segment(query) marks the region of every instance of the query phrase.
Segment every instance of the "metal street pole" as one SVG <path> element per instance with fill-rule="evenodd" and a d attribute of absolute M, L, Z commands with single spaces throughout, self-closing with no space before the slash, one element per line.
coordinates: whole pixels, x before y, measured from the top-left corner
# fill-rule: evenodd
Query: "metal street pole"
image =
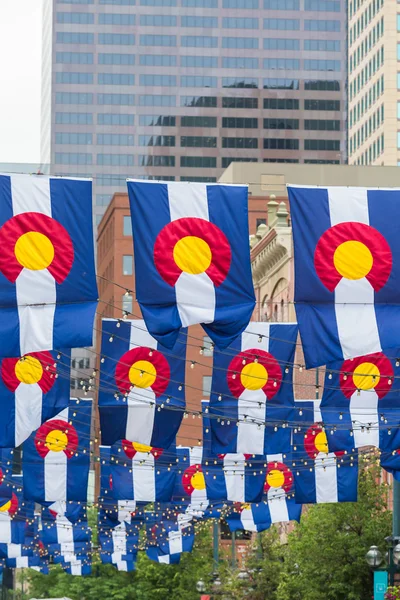
<path fill-rule="evenodd" d="M 232 532 L 232 548 L 231 546 L 232 552 L 232 568 L 235 569 L 236 567 L 236 543 L 235 545 L 236 537 L 235 532 Z"/>
<path fill-rule="evenodd" d="M 218 521 L 214 521 L 213 526 L 213 552 L 214 572 L 216 573 L 218 572 L 219 562 L 219 525 Z"/>
<path fill-rule="evenodd" d="M 400 482 L 393 478 L 393 484 L 392 488 L 393 492 L 392 524 L 392 546 L 389 551 L 390 560 L 389 575 L 389 581 L 390 585 L 394 585 L 395 581 L 395 574 L 397 570 L 397 566 L 395 565 L 393 553 L 394 548 L 400 535 Z"/>

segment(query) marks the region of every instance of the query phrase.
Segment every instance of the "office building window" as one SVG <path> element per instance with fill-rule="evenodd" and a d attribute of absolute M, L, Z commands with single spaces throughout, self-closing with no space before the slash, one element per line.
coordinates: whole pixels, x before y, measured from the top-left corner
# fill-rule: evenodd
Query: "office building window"
<path fill-rule="evenodd" d="M 172 75 L 145 74 L 141 74 L 139 81 L 140 85 L 147 86 L 157 86 L 176 87 L 176 76 Z"/>
<path fill-rule="evenodd" d="M 149 6 L 168 7 L 172 7 L 177 6 L 177 0 L 140 0 L 140 5 L 143 6 Z"/>
<path fill-rule="evenodd" d="M 190 182 L 210 183 L 214 183 L 218 180 L 217 179 L 216 177 L 203 177 L 199 176 L 197 177 L 192 175 L 190 176 L 181 176 L 179 181 Z"/>
<path fill-rule="evenodd" d="M 175 156 L 145 155 L 139 155 L 139 165 L 142 166 L 166 167 L 175 167 Z"/>
<path fill-rule="evenodd" d="M 337 20 L 325 20 L 320 19 L 316 20 L 308 20 L 307 18 L 304 22 L 304 27 L 305 31 L 313 31 L 336 32 L 340 32 L 341 28 L 341 23 Z"/>
<path fill-rule="evenodd" d="M 263 60 L 263 66 L 265 70 L 300 70 L 300 61 L 297 59 L 288 58 L 290 59 L 280 58 L 268 58 Z"/>
<path fill-rule="evenodd" d="M 55 136 L 55 143 L 57 144 L 92 145 L 92 134 L 86 133 L 69 133 L 71 132 L 65 133 L 57 132 Z"/>
<path fill-rule="evenodd" d="M 259 7 L 259 0 L 223 0 L 223 8 L 233 8 L 254 9 L 258 9 Z"/>
<path fill-rule="evenodd" d="M 132 94 L 116 94 L 109 93 L 105 94 L 97 94 L 97 101 L 99 105 L 126 105 L 133 106 L 135 102 L 135 96 Z"/>
<path fill-rule="evenodd" d="M 65 64 L 93 64 L 93 53 L 68 52 L 56 52 L 56 63 Z"/>
<path fill-rule="evenodd" d="M 268 19 L 264 19 L 263 24 L 264 29 L 269 30 L 283 30 L 290 31 L 288 30 L 296 31 L 300 29 L 300 20 L 296 19 L 284 19 L 270 18 Z"/>
<path fill-rule="evenodd" d="M 57 12 L 56 17 L 56 22 L 60 24 L 94 24 L 94 13 L 74 12 Z"/>
<path fill-rule="evenodd" d="M 210 396 L 212 383 L 212 377 L 210 376 L 203 376 L 203 395 L 206 396 Z"/>
<path fill-rule="evenodd" d="M 309 11 L 314 11 L 335 12 L 340 12 L 341 8 L 341 2 L 337 0 L 305 0 L 304 6 L 304 10 Z"/>
<path fill-rule="evenodd" d="M 182 6 L 184 7 L 205 8 L 218 8 L 218 0 L 182 0 Z"/>
<path fill-rule="evenodd" d="M 222 48 L 243 49 L 259 49 L 259 38 L 243 37 L 222 37 Z"/>
<path fill-rule="evenodd" d="M 150 26 L 171 27 L 175 27 L 177 24 L 177 17 L 172 15 L 140 15 L 140 26 Z"/>
<path fill-rule="evenodd" d="M 89 5 L 94 4 L 94 0 L 57 0 L 58 3 L 63 4 L 70 4 L 85 5 Z"/>
<path fill-rule="evenodd" d="M 123 216 L 123 235 L 126 236 L 132 236 L 132 226 L 131 217 L 129 216 Z"/>
<path fill-rule="evenodd" d="M 295 99 L 287 98 L 265 98 L 263 104 L 265 109 L 293 110 L 299 110 L 299 100 Z"/>
<path fill-rule="evenodd" d="M 268 138 L 263 139 L 263 145 L 264 149 L 292 150 L 299 150 L 299 139 L 290 139 Z"/>
<path fill-rule="evenodd" d="M 304 40 L 304 50 L 310 51 L 327 52 L 340 52 L 340 40 Z"/>
<path fill-rule="evenodd" d="M 182 47 L 188 47 L 209 48 L 213 48 L 218 47 L 218 38 L 210 36 L 182 36 L 181 43 Z"/>
<path fill-rule="evenodd" d="M 264 118 L 264 129 L 269 129 L 292 130 L 299 130 L 299 119 L 273 118 Z"/>
<path fill-rule="evenodd" d="M 123 275 L 132 275 L 133 273 L 133 256 L 131 255 L 123 255 Z"/>
<path fill-rule="evenodd" d="M 217 148 L 217 137 L 193 136 L 181 136 L 181 147 L 200 147 Z"/>
<path fill-rule="evenodd" d="M 185 67 L 206 68 L 214 68 L 218 67 L 218 58 L 210 56 L 181 56 L 181 66 Z"/>
<path fill-rule="evenodd" d="M 135 35 L 131 34 L 107 33 L 98 33 L 98 43 L 104 45 L 135 45 Z"/>
<path fill-rule="evenodd" d="M 340 82 L 336 80 L 306 80 L 304 84 L 304 90 L 329 91 L 340 91 Z"/>
<path fill-rule="evenodd" d="M 126 114 L 99 113 L 97 117 L 97 123 L 100 125 L 123 126 L 134 126 L 134 115 Z"/>
<path fill-rule="evenodd" d="M 98 63 L 106 65 L 129 65 L 131 66 L 135 64 L 135 54 L 104 53 L 99 53 L 98 58 Z"/>
<path fill-rule="evenodd" d="M 96 206 L 104 206 L 102 207 L 108 206 L 109 202 L 111 201 L 112 195 L 110 194 L 97 194 L 96 197 Z"/>
<path fill-rule="evenodd" d="M 193 27 L 209 29 L 216 28 L 218 27 L 218 18 L 209 16 L 181 16 L 181 27 Z"/>
<path fill-rule="evenodd" d="M 102 5 L 114 5 L 129 6 L 133 6 L 136 4 L 136 0 L 99 0 L 99 4 Z"/>
<path fill-rule="evenodd" d="M 215 128 L 217 125 L 217 117 L 201 116 L 181 116 L 181 127 L 188 127 L 211 128 Z"/>
<path fill-rule="evenodd" d="M 304 100 L 304 110 L 316 110 L 320 111 L 324 110 L 333 111 L 340 111 L 340 100 Z"/>
<path fill-rule="evenodd" d="M 121 134 L 103 133 L 97 135 L 97 145 L 128 146 L 134 146 L 134 136 L 129 134 Z"/>
<path fill-rule="evenodd" d="M 222 77 L 222 88 L 229 88 L 258 89 L 258 78 L 233 77 Z"/>
<path fill-rule="evenodd" d="M 263 48 L 270 50 L 300 50 L 300 40 L 291 38 L 265 38 L 263 41 Z"/>
<path fill-rule="evenodd" d="M 65 84 L 93 84 L 93 74 L 89 73 L 83 73 L 61 72 L 56 72 L 56 83 Z"/>
<path fill-rule="evenodd" d="M 181 100 L 181 106 L 203 107 L 212 108 L 217 107 L 217 97 L 199 96 L 182 96 L 180 100 Z"/>
<path fill-rule="evenodd" d="M 134 85 L 135 81 L 135 77 L 133 74 L 119 73 L 98 73 L 98 83 L 101 85 Z"/>
<path fill-rule="evenodd" d="M 180 156 L 180 167 L 205 168 L 216 168 L 217 164 L 216 163 L 216 158 L 214 157 L 194 156 L 196 157 L 186 156 Z"/>
<path fill-rule="evenodd" d="M 304 70 L 309 71 L 341 71 L 341 62 L 333 60 L 313 59 L 304 59 Z"/>
<path fill-rule="evenodd" d="M 223 117 L 222 120 L 222 128 L 243 129 L 258 129 L 258 118 L 230 117 Z"/>
<path fill-rule="evenodd" d="M 264 9 L 271 10 L 300 10 L 300 0 L 264 0 Z"/>
<path fill-rule="evenodd" d="M 94 34 L 81 32 L 56 32 L 56 43 L 77 44 L 94 44 Z"/>
<path fill-rule="evenodd" d="M 225 108 L 249 109 L 258 109 L 258 98 L 236 97 L 222 97 L 222 107 Z"/>
<path fill-rule="evenodd" d="M 266 219 L 264 218 L 257 218 L 256 221 L 256 231 L 260 225 L 266 225 Z"/>
<path fill-rule="evenodd" d="M 245 148 L 250 149 L 258 149 L 258 138 L 234 137 L 222 137 L 222 148 L 232 148 L 241 149 Z"/>
<path fill-rule="evenodd" d="M 55 119 L 56 124 L 75 125 L 93 125 L 93 115 L 90 113 L 79 113 L 61 112 L 57 112 Z"/>
<path fill-rule="evenodd" d="M 97 165 L 110 166 L 134 166 L 134 156 L 130 154 L 97 154 Z"/>
<path fill-rule="evenodd" d="M 295 79 L 273 78 L 265 78 L 263 81 L 263 89 L 290 89 L 299 90 L 299 80 Z"/>
<path fill-rule="evenodd" d="M 175 136 L 170 136 L 160 135 L 156 136 L 148 135 L 139 135 L 139 146 L 154 146 L 175 147 Z"/>
<path fill-rule="evenodd" d="M 93 104 L 93 94 L 88 93 L 66 92 L 56 92 L 56 104 L 85 104 L 83 105 Z"/>
<path fill-rule="evenodd" d="M 340 131 L 340 120 L 307 120 L 307 118 L 304 122 L 304 130 L 333 131 Z"/>
<path fill-rule="evenodd" d="M 226 168 L 233 162 L 250 162 L 255 163 L 253 162 L 258 162 L 258 158 L 242 157 L 223 157 L 221 160 L 221 164 L 222 168 Z"/>
<path fill-rule="evenodd" d="M 201 75 L 199 76 L 192 75 L 188 76 L 181 76 L 181 87 L 198 87 L 217 88 L 217 77 L 206 76 Z"/>
<path fill-rule="evenodd" d="M 400 119 L 400 102 L 397 102 L 397 118 Z"/>
<path fill-rule="evenodd" d="M 104 25 L 130 26 L 135 25 L 135 15 L 131 14 L 124 14 L 104 13 L 100 13 L 98 19 L 99 24 Z"/>
<path fill-rule="evenodd" d="M 334 160 L 316 159 L 305 159 L 304 162 L 304 164 L 340 164 L 340 160 Z"/>
<path fill-rule="evenodd" d="M 304 149 L 307 150 L 332 151 L 340 151 L 340 140 L 307 139 L 304 142 Z"/>
<path fill-rule="evenodd" d="M 176 106 L 176 96 L 164 95 L 139 95 L 139 106 L 163 106 L 165 107 L 170 106 Z"/>
<path fill-rule="evenodd" d="M 258 69 L 259 65 L 258 58 L 240 57 L 222 57 L 222 68 L 245 69 Z"/>
<path fill-rule="evenodd" d="M 263 161 L 265 163 L 286 163 L 295 164 L 299 163 L 299 159 L 279 158 L 275 158 L 268 157 L 270 158 L 264 158 Z"/>
<path fill-rule="evenodd" d="M 175 127 L 176 123 L 176 117 L 167 115 L 166 116 L 160 115 L 139 115 L 139 124 L 145 126 Z"/>
<path fill-rule="evenodd" d="M 140 45 L 145 46 L 161 46 L 172 47 L 176 46 L 176 36 L 172 35 L 155 35 L 148 34 L 144 35 L 140 35 Z"/>
<path fill-rule="evenodd" d="M 163 66 L 167 67 L 172 66 L 177 66 L 177 57 L 173 55 L 155 55 L 151 54 L 149 55 L 140 55 L 139 60 L 139 64 L 142 66 Z"/>
<path fill-rule="evenodd" d="M 131 294 L 127 294 L 125 293 L 122 297 L 122 311 L 128 315 L 128 316 L 131 315 L 133 308 L 133 298 Z"/>
<path fill-rule="evenodd" d="M 230 29 L 259 29 L 259 22 L 258 18 L 250 18 L 246 17 L 242 18 L 232 17 L 224 17 L 222 20 L 222 27 Z"/>
<path fill-rule="evenodd" d="M 71 165 L 92 165 L 92 154 L 84 153 L 59 153 L 55 152 L 55 160 L 56 164 Z"/>

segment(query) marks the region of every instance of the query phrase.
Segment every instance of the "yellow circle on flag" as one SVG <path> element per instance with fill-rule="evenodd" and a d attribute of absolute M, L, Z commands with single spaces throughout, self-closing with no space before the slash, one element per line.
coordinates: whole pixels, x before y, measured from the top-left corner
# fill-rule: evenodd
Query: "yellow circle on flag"
<path fill-rule="evenodd" d="M 350 280 L 356 280 L 364 278 L 370 271 L 373 265 L 373 257 L 368 247 L 361 242 L 354 240 L 350 240 L 339 245 L 335 251 L 334 256 L 334 266 L 341 276 Z"/>
<path fill-rule="evenodd" d="M 379 382 L 380 378 L 380 372 L 377 366 L 370 362 L 363 362 L 355 368 L 353 375 L 353 381 L 356 388 L 362 390 L 367 390 L 375 388 Z"/>
<path fill-rule="evenodd" d="M 272 469 L 267 475 L 267 483 L 270 487 L 275 488 L 280 488 L 284 485 L 285 479 L 284 473 L 281 471 L 277 469 Z"/>
<path fill-rule="evenodd" d="M 132 365 L 129 371 L 129 379 L 132 384 L 136 387 L 143 388 L 150 388 L 154 383 L 156 379 L 157 374 L 155 366 L 151 362 L 144 360 L 139 360 Z"/>
<path fill-rule="evenodd" d="M 24 267 L 30 270 L 42 270 L 47 268 L 53 261 L 55 252 L 53 244 L 47 236 L 39 232 L 31 231 L 20 236 L 15 245 L 15 255 L 19 263 Z"/>
<path fill-rule="evenodd" d="M 45 444 L 50 451 L 56 452 L 60 452 L 66 450 L 68 443 L 68 438 L 65 432 L 58 430 L 51 430 L 47 435 Z"/>
<path fill-rule="evenodd" d="M 193 488 L 197 490 L 201 490 L 205 489 L 206 485 L 205 484 L 205 479 L 203 474 L 201 471 L 197 471 L 199 472 L 194 473 L 191 478 L 191 484 Z"/>
<path fill-rule="evenodd" d="M 18 360 L 15 366 L 15 375 L 18 380 L 22 383 L 27 384 L 34 384 L 41 380 L 43 373 L 43 368 L 40 362 L 37 358 L 29 355 Z"/>
<path fill-rule="evenodd" d="M 268 380 L 268 373 L 265 367 L 261 363 L 250 362 L 243 367 L 240 376 L 243 387 L 249 390 L 258 390 L 264 387 Z"/>
<path fill-rule="evenodd" d="M 152 449 L 152 447 L 151 446 L 135 442 L 132 442 L 132 446 L 137 452 L 142 453 L 150 453 Z"/>
<path fill-rule="evenodd" d="M 207 242 L 201 238 L 194 236 L 185 236 L 175 244 L 173 252 L 173 258 L 178 267 L 184 272 L 191 274 L 199 274 L 205 272 L 210 266 L 212 259 L 212 252 Z"/>
<path fill-rule="evenodd" d="M 323 453 L 328 454 L 329 450 L 328 449 L 328 445 L 326 433 L 324 431 L 320 431 L 315 437 L 315 447 L 319 452 Z"/>

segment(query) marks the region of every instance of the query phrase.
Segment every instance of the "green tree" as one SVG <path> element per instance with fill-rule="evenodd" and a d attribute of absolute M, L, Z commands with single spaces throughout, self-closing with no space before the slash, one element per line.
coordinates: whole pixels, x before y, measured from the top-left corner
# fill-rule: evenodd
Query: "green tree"
<path fill-rule="evenodd" d="M 359 485 L 359 499 L 357 503 L 352 503 L 312 506 L 304 514 L 301 522 L 289 536 L 284 555 L 285 564 L 277 594 L 277 600 L 364 600 L 370 600 L 372 592 L 372 575 L 365 561 L 365 555 L 372 543 L 385 548 L 384 538 L 390 534 L 391 524 L 391 514 L 387 509 L 387 487 L 379 482 L 380 469 L 373 467 L 367 470 L 360 470 Z"/>

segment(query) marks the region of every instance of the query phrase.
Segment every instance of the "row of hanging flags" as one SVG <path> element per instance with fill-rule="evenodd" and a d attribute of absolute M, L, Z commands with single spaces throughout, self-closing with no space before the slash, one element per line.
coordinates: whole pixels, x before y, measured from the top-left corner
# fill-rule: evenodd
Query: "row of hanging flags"
<path fill-rule="evenodd" d="M 193 548 L 195 522 L 223 516 L 231 530 L 263 531 L 275 523 L 300 520 L 302 504 L 356 501 L 360 447 L 373 446 L 380 450 L 382 467 L 400 477 L 400 389 L 396 282 L 400 274 L 395 220 L 384 217 L 395 213 L 398 191 L 351 188 L 313 188 L 288 186 L 294 240 L 296 324 L 250 322 L 255 305 L 248 239 L 247 186 L 127 180 L 133 231 L 137 298 L 144 320 L 102 319 L 98 404 L 101 428 L 98 548 L 101 561 L 127 572 L 134 570 L 139 548 L 152 560 L 172 565 Z M 94 456 L 91 401 L 70 397 L 71 348 L 91 346 L 98 298 L 94 260 L 91 181 L 82 179 L 0 174 L 0 394 L 3 419 L 0 424 L 0 566 L 33 568 L 46 573 L 51 562 L 73 575 L 90 575 L 93 551 L 92 534 L 87 518 L 89 472 Z M 215 346 L 210 400 L 202 403 L 203 443 L 191 448 L 175 445 L 185 409 L 187 326 L 201 324 Z M 296 400 L 292 388 L 299 331 L 307 368 L 327 365 L 322 400 Z M 21 475 L 14 475 L 19 455 L 14 449 L 22 447 Z"/>

